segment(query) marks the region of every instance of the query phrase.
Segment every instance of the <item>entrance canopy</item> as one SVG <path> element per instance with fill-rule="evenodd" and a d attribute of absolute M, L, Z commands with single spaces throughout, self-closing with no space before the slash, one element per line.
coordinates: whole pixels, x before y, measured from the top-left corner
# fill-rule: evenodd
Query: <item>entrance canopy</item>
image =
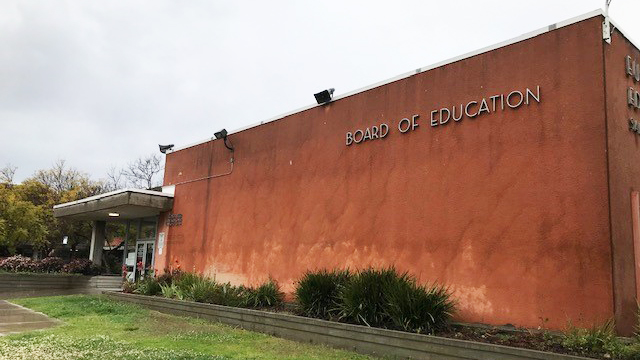
<path fill-rule="evenodd" d="M 137 219 L 155 216 L 162 212 L 172 210 L 174 194 L 149 190 L 131 189 L 123 189 L 86 198 L 71 202 L 55 205 L 53 209 L 55 217 L 73 220 L 113 221 Z"/>

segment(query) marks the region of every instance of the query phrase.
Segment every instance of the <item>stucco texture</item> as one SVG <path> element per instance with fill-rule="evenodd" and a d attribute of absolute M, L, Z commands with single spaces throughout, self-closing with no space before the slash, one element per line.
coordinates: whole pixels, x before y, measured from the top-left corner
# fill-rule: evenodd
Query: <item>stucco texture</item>
<path fill-rule="evenodd" d="M 527 40 L 422 73 L 228 136 L 235 148 L 232 174 L 196 181 L 184 182 L 231 171 L 230 153 L 220 141 L 212 141 L 168 154 L 164 185 L 176 184 L 173 213 L 183 214 L 183 225 L 159 228 L 168 234 L 163 255 L 156 254 L 156 265 L 160 269 L 178 259 L 182 268 L 216 276 L 217 280 L 257 285 L 271 275 L 289 292 L 303 272 L 319 268 L 357 268 L 392 265 L 417 276 L 422 283 L 438 282 L 450 286 L 458 303 L 456 318 L 462 321 L 562 329 L 569 322 L 586 326 L 613 316 L 612 262 L 610 242 L 602 43 L 598 17 Z M 429 124 L 431 110 L 540 86 L 542 101 L 432 128 Z M 345 133 L 385 122 L 391 127 L 388 137 L 346 147 Z M 396 129 L 399 120 L 419 113 L 419 128 L 403 135 Z"/>

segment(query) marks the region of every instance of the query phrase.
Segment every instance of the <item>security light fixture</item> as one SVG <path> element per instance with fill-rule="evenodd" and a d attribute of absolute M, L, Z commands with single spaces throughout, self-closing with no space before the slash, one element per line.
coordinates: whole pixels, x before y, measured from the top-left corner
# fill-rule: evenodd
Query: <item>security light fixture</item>
<path fill-rule="evenodd" d="M 223 139 L 227 137 L 228 133 L 226 129 L 223 129 L 215 133 L 214 134 L 215 138 L 218 139 Z"/>
<path fill-rule="evenodd" d="M 111 217 L 118 217 L 121 215 L 118 213 L 113 212 L 108 214 L 110 218 Z"/>
<path fill-rule="evenodd" d="M 228 133 L 226 129 L 223 129 L 215 133 L 214 134 L 215 138 L 218 139 L 223 139 L 225 147 L 231 151 L 235 151 L 234 150 L 233 146 L 227 143 Z"/>
<path fill-rule="evenodd" d="M 334 88 L 330 88 L 330 89 L 325 90 L 318 93 L 314 94 L 316 100 L 318 104 L 324 104 L 329 102 L 332 100 L 333 94 L 335 90 Z"/>
<path fill-rule="evenodd" d="M 164 154 L 166 154 L 167 151 L 172 149 L 174 146 L 174 144 L 169 144 L 171 145 L 159 145 L 160 152 Z"/>

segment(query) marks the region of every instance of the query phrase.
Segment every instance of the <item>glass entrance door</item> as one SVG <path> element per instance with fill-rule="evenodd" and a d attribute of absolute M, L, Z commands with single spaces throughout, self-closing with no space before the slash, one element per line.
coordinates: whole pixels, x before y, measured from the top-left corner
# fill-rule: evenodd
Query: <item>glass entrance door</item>
<path fill-rule="evenodd" d="M 154 272 L 153 267 L 154 259 L 155 239 L 149 239 L 141 240 L 143 239 L 136 241 L 136 257 L 135 276 L 135 280 L 142 280 L 146 276 L 153 276 Z"/>
<path fill-rule="evenodd" d="M 123 273 L 126 274 L 126 280 L 131 282 L 142 279 L 148 275 L 153 276 L 154 255 L 157 223 L 157 217 L 152 218 L 146 218 L 136 219 L 137 226 L 134 237 L 135 240 L 130 241 L 126 241 L 123 269 Z M 129 233 L 127 231 L 127 239 Z"/>

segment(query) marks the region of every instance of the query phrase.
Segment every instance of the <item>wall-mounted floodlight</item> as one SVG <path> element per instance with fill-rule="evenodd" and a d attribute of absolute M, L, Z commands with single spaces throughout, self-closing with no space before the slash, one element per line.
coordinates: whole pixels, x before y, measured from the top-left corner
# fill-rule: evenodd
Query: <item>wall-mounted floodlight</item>
<path fill-rule="evenodd" d="M 227 137 L 228 133 L 226 129 L 223 129 L 218 132 L 214 133 L 215 138 L 218 139 L 223 139 Z"/>
<path fill-rule="evenodd" d="M 318 104 L 322 104 L 330 102 L 332 100 L 333 94 L 335 90 L 334 88 L 330 88 L 330 89 L 325 90 L 318 93 L 314 94 L 316 100 Z"/>
<path fill-rule="evenodd" d="M 112 212 L 108 213 L 108 216 L 111 217 L 119 217 L 120 215 L 120 214 L 115 212 Z"/>
<path fill-rule="evenodd" d="M 171 145 L 159 145 L 159 149 L 161 153 L 166 154 L 167 151 L 172 149 L 174 146 L 174 144 L 169 144 Z"/>
<path fill-rule="evenodd" d="M 223 129 L 215 133 L 214 134 L 215 138 L 218 139 L 223 139 L 225 147 L 230 150 L 232 151 L 235 149 L 231 145 L 227 143 L 227 139 L 228 133 L 226 129 Z"/>

